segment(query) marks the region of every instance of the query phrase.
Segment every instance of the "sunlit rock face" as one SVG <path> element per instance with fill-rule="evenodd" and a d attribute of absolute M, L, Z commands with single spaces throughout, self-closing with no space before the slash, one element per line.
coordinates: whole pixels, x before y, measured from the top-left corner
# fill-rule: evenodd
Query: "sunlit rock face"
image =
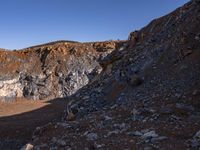
<path fill-rule="evenodd" d="M 55 98 L 66 97 L 70 96 L 87 84 L 96 76 L 101 73 L 103 69 L 99 62 L 103 59 L 109 54 L 120 47 L 124 43 L 120 41 L 112 41 L 89 43 L 82 43 L 67 41 L 58 41 L 42 45 L 32 47 L 21 50 L 15 51 L 1 50 L 0 53 L 1 68 L 0 73 L 0 99 L 4 101 L 13 100 L 21 97 L 34 100 Z"/>
<path fill-rule="evenodd" d="M 23 95 L 22 86 L 19 81 L 19 78 L 14 78 L 12 79 L 4 80 L 0 81 L 0 99 L 4 101 L 9 101 L 15 99 L 17 97 L 22 97 Z"/>

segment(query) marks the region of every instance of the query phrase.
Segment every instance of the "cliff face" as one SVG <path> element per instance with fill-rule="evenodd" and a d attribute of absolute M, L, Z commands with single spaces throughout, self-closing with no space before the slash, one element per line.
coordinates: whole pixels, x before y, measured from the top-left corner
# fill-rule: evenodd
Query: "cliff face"
<path fill-rule="evenodd" d="M 69 42 L 61 41 L 37 46 L 18 51 L 0 51 L 1 68 L 0 73 L 0 99 L 5 101 L 14 100 L 17 98 L 25 98 L 37 100 L 41 99 L 63 97 L 69 96 L 75 93 L 79 89 L 85 85 L 103 70 L 99 63 L 103 58 L 123 44 L 123 42 L 115 41 L 102 42 L 92 43 L 87 43 Z"/>

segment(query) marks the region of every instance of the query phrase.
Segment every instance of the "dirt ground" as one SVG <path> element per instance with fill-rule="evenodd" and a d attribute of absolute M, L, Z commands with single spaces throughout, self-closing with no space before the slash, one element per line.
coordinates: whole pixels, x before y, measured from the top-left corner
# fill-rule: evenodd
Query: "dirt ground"
<path fill-rule="evenodd" d="M 17 102 L 7 103 L 0 103 L 0 149 L 8 149 L 19 148 L 24 144 L 30 140 L 31 140 L 32 134 L 34 130 L 36 127 L 44 125 L 50 122 L 57 121 L 56 118 L 60 118 L 63 113 L 65 107 L 66 101 L 62 99 L 55 99 L 57 100 L 45 101 L 37 101 L 19 100 L 15 101 Z"/>

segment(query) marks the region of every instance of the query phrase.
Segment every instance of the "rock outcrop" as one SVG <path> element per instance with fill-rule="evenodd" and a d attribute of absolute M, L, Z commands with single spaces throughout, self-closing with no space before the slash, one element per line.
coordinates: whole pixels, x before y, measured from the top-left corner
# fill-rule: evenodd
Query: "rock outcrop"
<path fill-rule="evenodd" d="M 0 53 L 1 66 L 0 75 L 0 99 L 6 101 L 7 99 L 12 100 L 22 97 L 29 99 L 35 99 L 33 100 L 67 97 L 73 94 L 78 90 L 84 86 L 99 74 L 100 74 L 103 68 L 100 64 L 101 59 L 105 57 L 113 51 L 120 47 L 124 43 L 119 41 L 111 41 L 91 43 L 83 43 L 64 41 L 58 41 L 42 45 L 36 46 L 21 50 L 17 51 L 9 51 L 1 50 Z"/>
<path fill-rule="evenodd" d="M 46 149 L 54 147 L 62 149 L 63 147 L 67 149 L 172 149 L 198 149 L 199 146 L 197 138 L 200 127 L 200 121 L 199 117 L 200 111 L 199 95 L 200 81 L 200 44 L 199 37 L 200 33 L 199 29 L 200 23 L 200 8 L 199 1 L 195 0 L 188 3 L 166 16 L 154 20 L 148 25 L 139 31 L 130 33 L 129 40 L 122 47 L 106 56 L 101 62 L 101 66 L 104 68 L 98 78 L 77 91 L 76 93 L 67 99 L 69 103 L 62 122 L 49 124 L 39 130 L 36 130 L 33 136 L 33 145 L 37 148 L 43 148 L 44 141 Z M 65 141 L 65 145 L 61 145 L 59 141 Z M 69 116 L 73 116 L 73 120 L 68 120 Z"/>
<path fill-rule="evenodd" d="M 83 149 L 87 150 L 94 149 L 183 149 L 199 149 L 200 111 L 200 35 L 199 27 L 200 25 L 200 7 L 199 0 L 193 0 L 168 15 L 162 17 L 154 20 L 148 25 L 140 30 L 132 32 L 127 41 L 116 41 L 89 43 L 79 43 L 61 42 L 40 46 L 33 47 L 29 49 L 14 52 L 1 51 L 2 68 L 1 75 L 1 91 L 7 91 L 3 96 L 12 95 L 21 95 L 34 99 L 43 99 L 53 97 L 63 97 L 68 103 L 61 121 L 50 123 L 42 127 L 38 127 L 33 134 L 31 145 L 36 149 Z M 10 85 L 18 92 L 12 94 Z"/>

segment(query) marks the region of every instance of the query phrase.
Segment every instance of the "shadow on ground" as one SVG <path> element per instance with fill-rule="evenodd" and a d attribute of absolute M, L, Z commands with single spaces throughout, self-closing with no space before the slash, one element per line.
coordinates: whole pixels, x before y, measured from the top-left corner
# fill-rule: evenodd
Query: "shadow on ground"
<path fill-rule="evenodd" d="M 61 115 L 62 116 L 67 103 L 67 101 L 63 99 L 56 99 L 44 102 L 49 104 L 43 107 L 32 111 L 5 117 L 0 117 L 0 149 L 2 150 L 19 149 L 27 142 L 31 140 L 31 137 L 33 132 L 36 127 L 45 125 L 46 124 L 50 122 L 59 121 L 58 119 L 61 119 Z"/>

